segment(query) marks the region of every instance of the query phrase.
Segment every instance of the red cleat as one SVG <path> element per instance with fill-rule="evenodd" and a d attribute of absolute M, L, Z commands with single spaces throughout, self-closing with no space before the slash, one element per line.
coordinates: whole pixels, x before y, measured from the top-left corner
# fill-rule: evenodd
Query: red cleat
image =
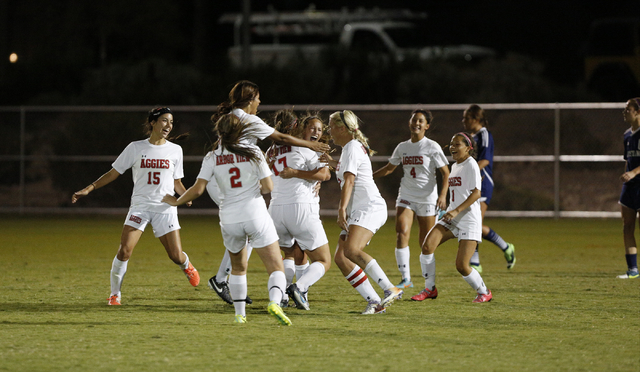
<path fill-rule="evenodd" d="M 489 290 L 487 294 L 478 294 L 477 296 L 473 301 L 473 303 L 479 303 L 488 302 L 492 300 L 492 292 Z"/>
<path fill-rule="evenodd" d="M 117 295 L 113 295 L 108 298 L 108 305 L 121 305 L 120 300 L 120 299 Z"/>
<path fill-rule="evenodd" d="M 200 281 L 200 277 L 198 272 L 193 266 L 190 261 L 187 269 L 183 270 L 185 274 L 191 285 L 195 287 L 198 286 L 198 285 Z"/>
<path fill-rule="evenodd" d="M 416 295 L 412 297 L 411 296 L 411 300 L 416 301 L 422 301 L 429 298 L 432 299 L 436 299 L 438 294 L 436 287 L 434 286 L 432 290 L 430 290 L 426 288 Z"/>

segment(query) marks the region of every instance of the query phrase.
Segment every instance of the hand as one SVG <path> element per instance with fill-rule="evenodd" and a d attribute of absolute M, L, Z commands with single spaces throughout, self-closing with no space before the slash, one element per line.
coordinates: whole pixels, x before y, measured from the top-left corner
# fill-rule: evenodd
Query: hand
<path fill-rule="evenodd" d="M 297 171 L 289 167 L 285 167 L 279 174 L 280 177 L 284 179 L 287 179 L 295 177 Z"/>
<path fill-rule="evenodd" d="M 177 198 L 175 198 L 175 196 L 167 194 L 163 197 L 162 202 L 163 202 L 168 204 L 172 206 L 177 206 Z"/>
<path fill-rule="evenodd" d="M 349 231 L 349 227 L 347 222 L 347 218 L 346 211 L 339 208 L 338 213 L 337 224 L 338 224 L 340 228 L 348 233 Z"/>
<path fill-rule="evenodd" d="M 444 214 L 442 220 L 444 220 L 446 222 L 450 222 L 460 213 L 454 209 L 454 210 L 449 211 Z"/>
<path fill-rule="evenodd" d="M 187 208 L 188 207 L 191 207 L 193 203 L 194 202 L 190 201 L 186 203 Z"/>
<path fill-rule="evenodd" d="M 74 193 L 72 196 L 71 201 L 72 203 L 76 203 L 79 198 L 86 196 L 90 193 L 89 188 L 93 189 L 91 191 L 96 187 L 92 184 L 83 189 Z"/>
<path fill-rule="evenodd" d="M 437 201 L 437 208 L 439 208 L 441 210 L 446 210 L 447 208 L 447 206 L 446 197 L 439 197 Z"/>
<path fill-rule="evenodd" d="M 330 163 L 328 162 L 333 161 L 333 159 L 328 153 L 324 153 L 319 157 L 319 161 L 323 163 Z"/>
<path fill-rule="evenodd" d="M 325 153 L 329 152 L 331 148 L 328 144 L 320 142 L 311 142 L 312 144 L 313 145 L 309 148 L 312 150 L 317 152 L 321 152 Z"/>
<path fill-rule="evenodd" d="M 626 182 L 630 181 L 632 179 L 636 176 L 633 171 L 628 171 L 630 172 L 626 172 L 620 177 L 621 181 Z"/>
<path fill-rule="evenodd" d="M 314 196 L 318 196 L 319 194 L 319 192 L 321 188 L 321 182 L 317 182 L 314 187 Z"/>

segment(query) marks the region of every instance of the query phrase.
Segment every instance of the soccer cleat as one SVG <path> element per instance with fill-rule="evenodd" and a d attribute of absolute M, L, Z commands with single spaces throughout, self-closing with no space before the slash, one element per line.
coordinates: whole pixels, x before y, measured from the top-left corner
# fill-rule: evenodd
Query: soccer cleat
<path fill-rule="evenodd" d="M 411 300 L 416 301 L 422 301 L 426 299 L 436 299 L 438 295 L 437 289 L 435 286 L 430 290 L 426 288 L 424 289 L 416 295 L 412 297 L 411 296 Z"/>
<path fill-rule="evenodd" d="M 512 269 L 515 265 L 516 261 L 515 252 L 515 248 L 513 244 L 509 243 L 508 242 L 508 247 L 504 252 L 504 256 L 507 262 L 507 269 Z"/>
<path fill-rule="evenodd" d="M 470 262 L 470 267 L 474 269 L 479 273 L 482 273 L 482 269 L 483 271 L 481 264 L 471 264 Z"/>
<path fill-rule="evenodd" d="M 493 296 L 492 295 L 491 291 L 489 290 L 487 294 L 478 294 L 474 300 L 471 302 L 476 303 L 480 303 L 487 302 L 491 301 Z"/>
<path fill-rule="evenodd" d="M 247 317 L 237 314 L 235 316 L 234 323 L 238 323 L 242 324 L 247 323 L 246 318 Z"/>
<path fill-rule="evenodd" d="M 289 307 L 289 297 L 285 295 L 284 297 L 283 295 L 280 305 L 281 308 L 285 308 Z"/>
<path fill-rule="evenodd" d="M 108 305 L 121 305 L 120 301 L 120 297 L 116 295 L 113 295 L 108 298 Z"/>
<path fill-rule="evenodd" d="M 386 312 L 386 308 L 381 304 L 379 302 L 369 301 L 367 306 L 363 312 L 362 311 L 361 315 L 368 315 L 385 313 Z"/>
<path fill-rule="evenodd" d="M 188 268 L 183 270 L 185 274 L 191 285 L 195 287 L 198 286 L 198 285 L 200 281 L 200 277 L 198 271 L 193 266 L 190 261 L 188 267 Z"/>
<path fill-rule="evenodd" d="M 218 296 L 224 301 L 229 304 L 233 304 L 233 300 L 232 300 L 228 286 L 226 282 L 217 282 L 215 275 L 209 279 L 208 284 L 209 288 L 215 291 Z"/>
<path fill-rule="evenodd" d="M 395 300 L 401 298 L 404 292 L 403 290 L 395 287 L 393 287 L 389 289 L 384 291 L 384 298 L 381 303 L 385 307 L 390 304 Z"/>
<path fill-rule="evenodd" d="M 412 288 L 414 287 L 413 282 L 409 280 L 403 278 L 402 280 L 396 287 L 401 289 Z"/>
<path fill-rule="evenodd" d="M 289 326 L 293 324 L 292 323 L 282 310 L 280 306 L 274 301 L 271 301 L 268 306 L 267 308 L 268 312 L 276 318 L 281 325 Z"/>
<path fill-rule="evenodd" d="M 618 275 L 617 278 L 622 279 L 634 279 L 640 277 L 638 270 L 630 270 L 626 273 L 622 275 Z"/>
<path fill-rule="evenodd" d="M 297 285 L 298 284 L 293 283 L 288 287 L 286 291 L 288 295 L 292 298 L 296 305 L 296 308 L 306 310 L 310 310 L 310 308 L 306 297 L 306 293 L 301 293 Z"/>

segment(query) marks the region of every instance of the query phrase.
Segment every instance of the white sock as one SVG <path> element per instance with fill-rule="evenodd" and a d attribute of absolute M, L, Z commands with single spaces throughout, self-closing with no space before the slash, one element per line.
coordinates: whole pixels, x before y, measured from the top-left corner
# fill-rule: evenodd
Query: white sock
<path fill-rule="evenodd" d="M 231 271 L 231 263 L 229 251 L 225 249 L 225 253 L 224 254 L 217 273 L 216 275 L 216 279 L 215 280 L 220 283 L 220 282 L 224 282 L 227 280 L 227 276 L 230 275 Z"/>
<path fill-rule="evenodd" d="M 315 262 L 310 265 L 305 272 L 296 282 L 298 289 L 302 292 L 307 292 L 310 286 L 317 282 L 325 273 L 325 268 L 323 264 L 319 262 Z"/>
<path fill-rule="evenodd" d="M 409 246 L 403 248 L 395 248 L 395 254 L 398 267 L 403 279 L 406 279 L 407 281 L 411 281 L 410 268 L 410 253 Z"/>
<path fill-rule="evenodd" d="M 121 288 L 123 280 L 127 270 L 128 261 L 120 261 L 116 256 L 113 261 L 111 270 L 110 275 L 111 295 L 116 295 L 121 298 Z"/>
<path fill-rule="evenodd" d="M 186 258 L 184 263 L 179 265 L 180 266 L 182 270 L 186 270 L 189 266 L 189 258 L 185 251 L 181 252 L 184 254 L 185 258 Z"/>
<path fill-rule="evenodd" d="M 395 286 L 391 283 L 384 272 L 379 265 L 375 259 L 372 259 L 367 265 L 364 270 L 367 274 L 375 282 L 384 290 L 388 290 Z"/>
<path fill-rule="evenodd" d="M 350 274 L 347 275 L 346 278 L 350 283 L 360 294 L 363 298 L 369 302 L 375 302 L 380 303 L 381 301 L 380 297 L 374 290 L 365 273 L 360 267 L 356 265 Z"/>
<path fill-rule="evenodd" d="M 245 307 L 246 307 L 247 287 L 247 280 L 246 275 L 236 275 L 230 274 L 228 284 L 231 296 L 232 297 L 236 315 L 246 316 Z"/>
<path fill-rule="evenodd" d="M 309 266 L 308 260 L 307 263 L 306 263 L 302 265 L 295 265 L 295 271 L 296 281 L 297 281 L 304 275 L 305 271 Z"/>
<path fill-rule="evenodd" d="M 422 254 L 420 256 L 420 260 L 422 271 L 423 276 L 425 279 L 425 288 L 432 290 L 435 285 L 435 272 L 436 266 L 434 253 L 426 255 Z"/>
<path fill-rule="evenodd" d="M 284 270 L 286 281 L 286 285 L 287 287 L 293 283 L 293 279 L 296 273 L 295 267 L 295 263 L 293 259 L 284 259 L 283 262 Z"/>
<path fill-rule="evenodd" d="M 285 289 L 286 281 L 285 275 L 283 271 L 273 271 L 269 278 L 268 282 L 269 300 L 275 302 L 279 305 L 281 303 Z"/>
<path fill-rule="evenodd" d="M 480 274 L 473 268 L 472 267 L 472 272 L 467 276 L 463 276 L 464 280 L 475 290 L 476 290 L 478 294 L 485 294 L 489 293 Z"/>

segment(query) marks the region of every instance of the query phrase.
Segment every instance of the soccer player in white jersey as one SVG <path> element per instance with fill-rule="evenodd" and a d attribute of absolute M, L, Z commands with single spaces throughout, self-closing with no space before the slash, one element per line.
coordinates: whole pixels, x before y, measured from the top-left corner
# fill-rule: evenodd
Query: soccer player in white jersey
<path fill-rule="evenodd" d="M 251 125 L 251 131 L 246 133 L 242 141 L 256 145 L 258 140 L 271 139 L 274 143 L 310 148 L 314 151 L 323 152 L 329 151 L 330 147 L 326 144 L 313 141 L 307 141 L 278 131 L 268 125 L 256 115 L 260 101 L 259 87 L 253 82 L 243 80 L 236 83 L 230 92 L 228 100 L 220 104 L 217 112 L 210 118 L 214 124 L 220 117 L 231 112 L 238 117 L 243 125 Z M 231 304 L 227 280 L 230 269 L 230 259 L 226 250 L 216 275 L 210 278 L 208 282 L 209 287 L 217 293 L 225 301 Z M 218 186 L 215 182 L 208 182 L 207 191 L 217 205 L 220 198 Z M 251 247 L 248 243 L 248 256 L 251 251 Z M 246 302 L 251 303 L 248 297 Z"/>
<path fill-rule="evenodd" d="M 168 137 L 173 128 L 173 112 L 168 107 L 159 107 L 150 111 L 145 126 L 145 134 L 150 135 L 148 139 L 133 142 L 129 144 L 112 165 L 113 168 L 87 187 L 73 194 L 71 203 L 76 203 L 78 199 L 112 182 L 131 167 L 134 184 L 130 208 L 122 230 L 120 246 L 112 264 L 111 275 L 111 292 L 107 305 L 121 305 L 121 288 L 124 276 L 127 270 L 128 261 L 147 224 L 151 224 L 155 237 L 159 238 L 171 260 L 180 266 L 192 286 L 198 286 L 200 278 L 198 273 L 191 263 L 188 256 L 182 250 L 177 213 L 177 209 L 161 202 L 162 197 L 168 193 L 184 194 L 185 188 L 181 181 L 183 174 L 183 152 L 180 146 L 169 141 Z"/>
<path fill-rule="evenodd" d="M 425 133 L 429 128 L 433 118 L 431 111 L 418 109 L 413 111 L 409 123 L 411 139 L 400 143 L 395 149 L 387 164 L 373 173 L 374 178 L 383 177 L 392 173 L 398 165 L 402 165 L 403 173 L 396 203 L 396 232 L 397 236 L 395 254 L 398 268 L 402 276 L 402 280 L 396 287 L 403 288 L 413 287 L 410 270 L 410 256 L 409 241 L 414 215 L 416 216 L 419 224 L 419 241 L 421 245 L 430 229 L 436 224 L 437 209 L 446 210 L 447 204 L 448 178 L 449 174 L 448 161 L 439 144 L 426 137 Z M 442 179 L 442 185 L 438 194 L 436 170 L 440 172 Z"/>
<path fill-rule="evenodd" d="M 310 310 L 307 295 L 309 287 L 318 281 L 331 266 L 331 257 L 327 237 L 319 213 L 319 197 L 316 196 L 315 183 L 329 180 L 331 176 L 327 165 L 320 162 L 317 153 L 307 148 L 284 145 L 273 145 L 267 153 L 274 176 L 274 186 L 269 207 L 269 211 L 278 232 L 280 249 L 285 253 L 285 262 L 294 263 L 296 246 L 307 254 L 313 262 L 301 275 L 296 275 L 297 279 L 295 283 L 291 283 L 292 278 L 287 277 L 287 293 L 299 309 Z M 292 110 L 282 110 L 275 114 L 276 128 L 283 133 L 299 134 L 304 140 L 317 141 L 322 137 L 323 124 L 317 117 L 309 116 L 298 125 L 298 120 Z"/>
<path fill-rule="evenodd" d="M 334 168 L 341 190 L 337 223 L 342 229 L 334 259 L 344 276 L 368 303 L 362 314 L 374 314 L 386 312 L 386 306 L 402 296 L 403 291 L 392 284 L 376 260 L 363 251 L 377 230 L 383 226 L 387 218 L 387 206 L 373 180 L 370 156 L 374 153 L 369 147 L 367 139 L 359 129 L 359 119 L 351 110 L 337 111 L 330 116 L 329 128 L 332 141 L 343 149 L 338 163 L 325 154 L 320 158 Z M 384 298 L 380 298 L 368 280 L 367 275 L 373 279 L 384 291 Z"/>
<path fill-rule="evenodd" d="M 220 215 L 220 225 L 225 247 L 230 253 L 232 268 L 229 280 L 230 293 L 234 303 L 236 323 L 246 323 L 247 263 L 245 244 L 249 237 L 255 250 L 263 262 L 269 276 L 268 282 L 269 302 L 267 309 L 282 325 L 291 325 L 291 321 L 284 313 L 279 305 L 285 290 L 286 283 L 281 256 L 278 245 L 278 236 L 261 193 L 265 194 L 272 191 L 273 185 L 269 168 L 259 147 L 242 140 L 252 129 L 252 125 L 245 126 L 234 113 L 222 116 L 216 123 L 216 129 L 219 139 L 219 145 L 212 155 L 205 157 L 199 174 L 195 184 L 178 199 L 171 195 L 166 195 L 162 200 L 171 205 L 181 205 L 201 196 L 209 182 L 214 176 L 221 194 Z"/>
<path fill-rule="evenodd" d="M 434 252 L 439 245 L 452 238 L 458 238 L 458 251 L 456 259 L 456 268 L 463 278 L 478 293 L 473 302 L 478 303 L 491 301 L 492 293 L 486 287 L 480 273 L 469 265 L 469 260 L 477 245 L 482 240 L 482 218 L 479 201 L 481 194 L 481 178 L 479 168 L 473 154 L 475 144 L 471 137 L 465 133 L 460 132 L 453 136 L 449 148 L 455 162 L 452 167 L 448 180 L 449 185 L 450 199 L 448 209 L 441 219 L 428 234 L 422 246 L 422 253 L 420 257 L 422 273 L 425 280 L 425 289 L 418 294 L 412 297 L 412 300 L 419 301 L 436 298 L 438 293 L 435 284 L 435 261 Z"/>

